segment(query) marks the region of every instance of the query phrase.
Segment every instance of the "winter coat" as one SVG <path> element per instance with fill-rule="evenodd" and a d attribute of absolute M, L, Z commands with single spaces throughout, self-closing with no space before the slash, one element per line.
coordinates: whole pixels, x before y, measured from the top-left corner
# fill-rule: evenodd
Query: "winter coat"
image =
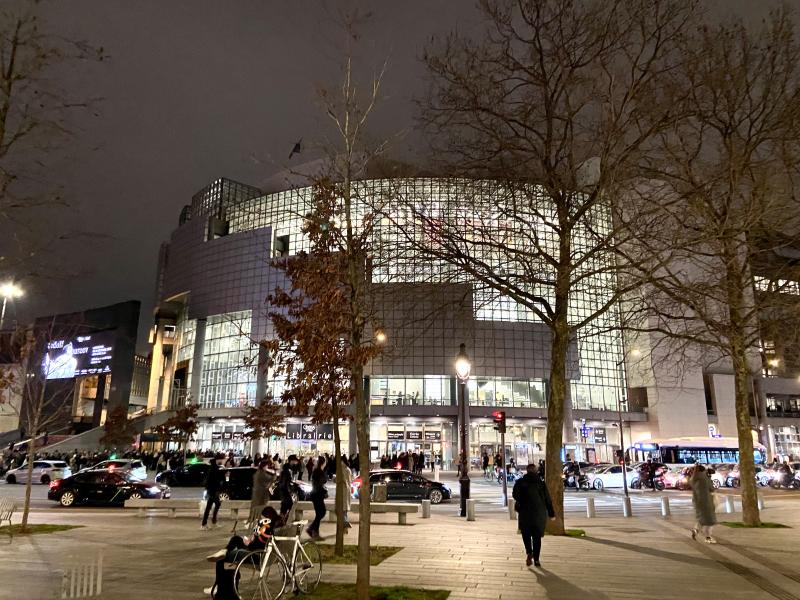
<path fill-rule="evenodd" d="M 210 467 L 208 473 L 207 473 L 204 487 L 207 491 L 209 496 L 216 495 L 219 491 L 221 487 L 223 475 L 219 466 L 215 460 L 211 460 Z"/>
<path fill-rule="evenodd" d="M 349 511 L 350 490 L 353 476 L 349 467 L 343 463 L 341 466 L 342 476 L 345 492 L 340 499 L 337 494 L 337 506 L 341 506 L 343 511 Z"/>
<path fill-rule="evenodd" d="M 705 471 L 701 472 L 697 471 L 692 477 L 690 483 L 692 490 L 692 500 L 697 521 L 702 526 L 708 526 L 715 525 L 717 522 L 715 511 L 714 499 L 712 495 L 713 489 L 712 481 Z"/>
<path fill-rule="evenodd" d="M 269 479 L 266 472 L 260 468 L 256 470 L 253 476 L 253 483 L 251 499 L 251 507 L 266 505 L 268 501 L 268 491 Z"/>
<path fill-rule="evenodd" d="M 538 476 L 527 473 L 515 483 L 512 494 L 515 501 L 515 506 L 518 516 L 519 528 L 524 531 L 528 530 L 542 537 L 544 533 L 547 519 L 555 516 L 553 505 L 548 491 L 545 485 Z"/>
<path fill-rule="evenodd" d="M 320 498 L 324 499 L 327 495 L 327 491 L 324 485 L 327 483 L 327 479 L 323 470 L 319 468 L 315 468 L 311 474 L 312 490 L 311 494 L 312 500 L 315 498 Z"/>

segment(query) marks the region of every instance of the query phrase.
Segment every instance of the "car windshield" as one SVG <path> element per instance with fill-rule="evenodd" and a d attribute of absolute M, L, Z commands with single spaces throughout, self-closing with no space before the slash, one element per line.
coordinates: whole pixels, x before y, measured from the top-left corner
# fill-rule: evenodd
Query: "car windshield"
<path fill-rule="evenodd" d="M 59 461 L 55 461 L 50 463 L 54 468 L 63 468 L 67 467 L 67 463 L 65 462 Z"/>

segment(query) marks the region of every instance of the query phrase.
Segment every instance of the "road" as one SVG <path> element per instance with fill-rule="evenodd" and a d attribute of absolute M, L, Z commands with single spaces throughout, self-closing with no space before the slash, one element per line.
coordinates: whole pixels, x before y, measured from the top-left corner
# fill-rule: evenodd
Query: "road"
<path fill-rule="evenodd" d="M 597 516 L 613 516 L 622 514 L 622 490 L 590 491 L 577 492 L 568 488 L 564 496 L 565 512 L 569 514 L 586 514 L 586 498 L 594 498 Z M 631 490 L 631 501 L 634 514 L 660 514 L 662 495 L 669 497 L 671 511 L 678 513 L 691 512 L 691 492 L 670 490 L 659 492 Z M 476 500 L 477 511 L 503 511 L 502 487 L 494 481 L 486 480 L 481 474 L 476 472 L 471 479 L 471 497 Z M 64 509 L 47 499 L 48 486 L 36 484 L 32 488 L 31 510 L 39 512 L 69 510 L 86 511 L 121 511 L 121 508 L 80 507 Z M 434 512 L 444 514 L 459 510 L 459 484 L 454 473 L 442 473 L 440 480 L 452 490 L 454 499 L 432 508 Z M 20 484 L 11 485 L 1 481 L 0 486 L 0 497 L 12 498 L 20 504 L 24 501 L 25 486 Z M 771 497 L 800 501 L 800 492 L 767 488 L 758 488 L 768 503 Z M 204 491 L 199 488 L 172 487 L 172 497 L 178 499 L 201 499 Z M 737 495 L 741 492 L 736 489 L 720 489 L 720 495 L 731 494 Z M 331 499 L 335 496 L 335 486 L 332 482 L 328 486 Z M 508 490 L 510 496 L 512 487 L 510 484 Z"/>

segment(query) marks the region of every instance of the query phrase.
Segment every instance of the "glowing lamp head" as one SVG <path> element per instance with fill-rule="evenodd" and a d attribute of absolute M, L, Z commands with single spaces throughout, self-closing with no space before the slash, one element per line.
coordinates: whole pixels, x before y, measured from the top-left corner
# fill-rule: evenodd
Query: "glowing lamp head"
<path fill-rule="evenodd" d="M 23 290 L 13 282 L 9 281 L 2 284 L 0 284 L 0 297 L 7 299 L 11 299 L 19 297 L 23 295 Z"/>
<path fill-rule="evenodd" d="M 769 366 L 774 368 L 779 366 L 780 364 L 780 360 L 776 358 L 773 358 L 768 361 Z"/>
<path fill-rule="evenodd" d="M 384 344 L 387 340 L 387 336 L 385 332 L 381 329 L 377 330 L 375 334 L 375 338 L 376 342 L 380 344 Z"/>
<path fill-rule="evenodd" d="M 461 381 L 465 381 L 469 378 L 471 369 L 471 362 L 465 350 L 465 344 L 462 343 L 455 362 L 455 368 L 457 376 Z"/>

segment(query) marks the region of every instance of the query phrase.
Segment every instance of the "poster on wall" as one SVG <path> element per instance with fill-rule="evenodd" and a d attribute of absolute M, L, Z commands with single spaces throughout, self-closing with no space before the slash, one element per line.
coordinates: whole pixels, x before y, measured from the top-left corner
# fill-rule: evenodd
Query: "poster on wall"
<path fill-rule="evenodd" d="M 238 431 L 233 433 L 233 438 L 232 438 L 234 441 L 239 440 L 243 440 L 244 436 L 243 432 L 242 431 Z"/>
<path fill-rule="evenodd" d="M 233 435 L 233 432 L 223 432 L 222 435 L 222 440 L 231 440 Z"/>
<path fill-rule="evenodd" d="M 214 431 L 216 432 L 212 432 L 211 437 L 212 441 L 216 441 L 222 439 L 222 432 L 218 431 Z"/>

